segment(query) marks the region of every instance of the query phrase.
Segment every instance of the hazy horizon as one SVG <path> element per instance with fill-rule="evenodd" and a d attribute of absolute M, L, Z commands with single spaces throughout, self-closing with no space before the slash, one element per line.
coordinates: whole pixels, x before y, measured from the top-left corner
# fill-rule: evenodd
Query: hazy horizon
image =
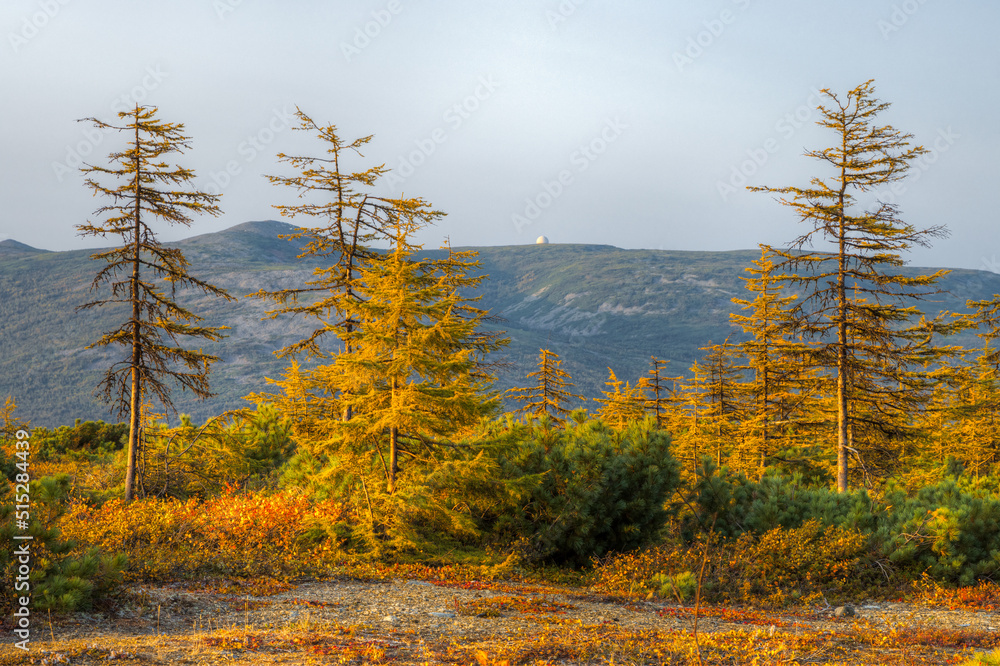
<path fill-rule="evenodd" d="M 687 3 L 671 0 L 486 0 L 474 4 L 445 0 L 432 5 L 390 0 L 332 4 L 311 0 L 282 5 L 231 0 L 177 0 L 168 10 L 125 0 L 11 0 L 0 7 L 4 39 L 0 79 L 9 100 L 0 111 L 2 146 L 0 237 L 55 250 L 97 246 L 74 232 L 102 203 L 83 186 L 80 163 L 104 164 L 121 137 L 98 135 L 79 118 L 109 119 L 135 102 L 159 107 L 161 120 L 184 123 L 193 144 L 176 162 L 195 170 L 199 189 L 222 192 L 221 218 L 196 218 L 191 230 L 156 227 L 164 240 L 220 230 L 247 220 L 276 217 L 272 204 L 297 202 L 296 193 L 269 185 L 262 175 L 289 172 L 274 159 L 278 151 L 317 155 L 324 146 L 290 127 L 297 106 L 322 124 L 336 124 L 344 139 L 375 135 L 355 168 L 384 163 L 391 171 L 378 193 L 422 197 L 448 216 L 418 237 L 421 243 L 492 246 L 530 243 L 543 233 L 554 243 L 607 244 L 625 248 L 719 251 L 789 244 L 802 230 L 793 213 L 766 195 L 746 192 L 745 185 L 804 186 L 823 169 L 803 151 L 828 146 L 834 137 L 814 125 L 821 87 L 840 93 L 874 78 L 878 97 L 893 105 L 878 119 L 910 134 L 930 151 L 896 191 L 879 193 L 900 205 L 902 218 L 920 229 L 946 223 L 952 236 L 906 255 L 911 264 L 1000 270 L 1000 243 L 992 239 L 993 209 L 987 179 L 1000 143 L 992 118 L 999 97 L 993 77 L 1000 55 L 991 43 L 1000 7 L 980 0 L 957 7 L 921 0 L 774 1 L 733 0 Z"/>

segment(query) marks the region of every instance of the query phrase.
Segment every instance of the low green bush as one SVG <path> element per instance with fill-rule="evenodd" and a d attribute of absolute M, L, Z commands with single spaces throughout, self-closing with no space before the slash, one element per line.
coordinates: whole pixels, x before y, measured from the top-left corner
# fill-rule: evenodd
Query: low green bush
<path fill-rule="evenodd" d="M 654 589 L 658 587 L 658 596 L 668 599 L 676 599 L 683 602 L 695 597 L 698 589 L 698 578 L 692 571 L 685 571 L 674 575 L 659 573 L 651 577 Z"/>
<path fill-rule="evenodd" d="M 128 423 L 109 424 L 102 421 L 82 421 L 78 418 L 73 426 L 60 426 L 53 430 L 38 428 L 33 431 L 33 455 L 39 460 L 50 460 L 62 456 L 68 456 L 72 458 L 82 458 L 95 455 L 103 455 L 123 448 L 128 440 Z"/>
<path fill-rule="evenodd" d="M 800 527 L 811 519 L 825 525 L 849 526 L 862 531 L 869 531 L 875 528 L 877 506 L 863 489 L 840 494 L 825 487 L 806 487 L 799 477 L 789 477 L 777 474 L 766 475 L 759 481 L 751 481 L 741 474 L 718 468 L 709 459 L 705 459 L 697 475 L 690 497 L 680 499 L 678 508 L 682 510 L 682 533 L 689 541 L 698 534 L 710 530 L 723 537 L 736 537 L 746 532 L 761 533 L 780 527 L 788 529 Z"/>
<path fill-rule="evenodd" d="M 886 492 L 884 502 L 888 507 L 874 536 L 884 547 L 891 561 L 897 566 L 918 575 L 925 572 L 938 581 L 966 586 L 973 585 L 978 579 L 994 578 L 1000 571 L 1000 500 L 989 479 L 978 481 L 954 476 L 923 488 L 910 497 L 901 489 L 892 487 Z"/>
<path fill-rule="evenodd" d="M 812 521 L 825 526 L 837 526 L 866 535 L 870 552 L 877 553 L 881 562 L 909 578 L 915 579 L 925 573 L 940 582 L 965 586 L 1000 575 L 1000 498 L 997 479 L 987 477 L 972 479 L 962 476 L 960 468 L 948 467 L 949 476 L 909 494 L 902 486 L 890 482 L 879 500 L 862 490 L 840 493 L 831 489 L 804 487 L 797 478 L 766 476 L 758 483 L 716 467 L 706 460 L 688 497 L 684 499 L 680 523 L 681 533 L 688 542 L 711 530 L 721 537 L 735 538 L 745 533 L 762 534 L 777 528 L 797 529 Z"/>
<path fill-rule="evenodd" d="M 70 491 L 70 476 L 42 477 L 30 483 L 30 518 L 27 530 L 15 528 L 16 497 L 12 497 L 7 482 L 0 493 L 0 564 L 4 588 L 14 592 L 19 565 L 19 550 L 27 544 L 30 572 L 28 580 L 32 608 L 38 610 L 69 611 L 89 609 L 109 601 L 120 592 L 127 560 L 122 554 L 106 555 L 94 549 L 73 556 L 75 544 L 72 540 L 63 540 L 55 524 L 65 511 Z M 0 607 L 6 613 L 14 595 L 4 595 L 0 600 Z M 10 471 L 8 463 L 3 466 L 9 480 L 16 483 L 19 477 Z M 31 540 L 13 540 L 15 535 L 32 536 Z"/>
<path fill-rule="evenodd" d="M 609 552 L 624 552 L 646 545 L 658 536 L 669 516 L 666 501 L 679 484 L 678 464 L 671 455 L 669 434 L 656 429 L 651 419 L 622 430 L 613 429 L 601 421 L 575 418 L 563 429 L 544 422 L 527 424 L 509 421 L 501 437 L 517 445 L 506 448 L 500 465 L 508 478 L 532 479 L 532 486 L 523 502 L 494 517 L 492 531 L 499 536 L 520 538 L 527 559 L 580 566 Z"/>

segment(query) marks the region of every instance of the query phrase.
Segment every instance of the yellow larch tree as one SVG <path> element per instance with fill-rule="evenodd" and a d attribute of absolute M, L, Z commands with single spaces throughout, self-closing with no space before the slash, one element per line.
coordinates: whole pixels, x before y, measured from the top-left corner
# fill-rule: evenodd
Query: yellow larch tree
<path fill-rule="evenodd" d="M 673 429 L 676 455 L 695 474 L 701 463 L 702 458 L 710 456 L 718 467 L 727 463 L 734 452 L 739 453 L 737 437 L 744 408 L 741 365 L 736 362 L 736 346 L 728 341 L 700 348 L 708 353 L 690 367 L 692 377 L 682 382 L 679 409 Z"/>
<path fill-rule="evenodd" d="M 669 361 L 651 356 L 650 371 L 637 382 L 636 388 L 647 393 L 647 398 L 644 406 L 647 412 L 655 416 L 657 429 L 666 429 L 670 416 L 670 411 L 676 411 L 679 400 L 677 393 L 677 385 L 681 378 L 666 376 L 665 371 Z"/>
<path fill-rule="evenodd" d="M 514 400 L 523 403 L 514 413 L 519 414 L 524 413 L 528 418 L 540 419 L 544 417 L 559 426 L 565 424 L 565 417 L 572 411 L 567 406 L 572 399 L 583 400 L 583 396 L 570 392 L 569 388 L 574 386 L 569 373 L 561 369 L 561 361 L 558 355 L 547 349 L 541 349 L 536 371 L 528 374 L 526 378 L 535 380 L 535 384 L 529 387 L 509 389 L 507 395 Z"/>
<path fill-rule="evenodd" d="M 632 386 L 626 381 L 619 380 L 609 366 L 609 378 L 605 385 L 611 390 L 603 391 L 604 398 L 594 398 L 602 406 L 598 409 L 597 416 L 607 424 L 617 429 L 623 429 L 644 419 L 647 400 L 642 387 L 638 386 Z"/>
<path fill-rule="evenodd" d="M 795 310 L 800 330 L 816 344 L 811 348 L 812 364 L 826 369 L 836 381 L 837 488 L 844 492 L 849 486 L 849 459 L 853 456 L 861 470 L 887 455 L 886 442 L 906 438 L 909 414 L 926 399 L 928 384 L 908 369 L 926 343 L 901 331 L 920 315 L 916 308 L 903 305 L 935 291 L 933 284 L 948 271 L 908 277 L 897 270 L 904 263 L 902 253 L 947 233 L 943 225 L 920 229 L 901 221 L 896 205 L 878 200 L 869 208 L 859 209 L 862 197 L 901 180 L 926 149 L 909 145 L 912 136 L 876 121 L 890 105 L 877 99 L 872 80 L 849 91 L 844 98 L 825 88 L 818 124 L 836 135 L 832 147 L 805 152 L 832 171 L 830 178 L 813 178 L 808 187 L 754 187 L 750 190 L 776 193 L 810 228 L 792 244 L 794 251 L 781 252 L 783 277 L 806 291 Z"/>
<path fill-rule="evenodd" d="M 105 262 L 90 286 L 94 292 L 109 286 L 111 294 L 83 305 L 79 309 L 110 306 L 122 309 L 123 322 L 89 347 L 120 346 L 126 350 L 123 358 L 110 366 L 99 387 L 100 395 L 120 414 L 128 414 L 130 427 L 124 497 L 128 501 L 134 498 L 142 435 L 143 401 L 156 399 L 165 409 L 172 409 L 170 381 L 204 399 L 211 396 L 208 380 L 209 367 L 219 358 L 181 344 L 184 339 L 219 341 L 225 327 L 202 326 L 202 318 L 182 306 L 176 292 L 181 287 L 232 300 L 226 291 L 192 276 L 182 250 L 161 245 L 151 224 L 154 220 L 189 227 L 192 221 L 190 214 L 219 215 L 218 196 L 182 188 L 195 178 L 193 170 L 164 162 L 165 155 L 187 151 L 191 139 L 184 134 L 184 124 L 159 121 L 156 107 L 137 106 L 132 110 L 118 113 L 123 124 L 116 125 L 93 118 L 84 119 L 100 129 L 124 132 L 129 138 L 127 149 L 109 154 L 110 167 L 84 165 L 85 185 L 111 202 L 97 209 L 96 215 L 107 215 L 103 221 L 76 225 L 81 236 L 118 237 L 122 246 L 94 253 L 92 259 Z"/>
<path fill-rule="evenodd" d="M 303 359 L 328 360 L 356 324 L 348 314 L 354 302 L 362 298 L 354 289 L 356 273 L 379 256 L 376 245 L 393 242 L 394 224 L 404 223 L 415 230 L 431 224 L 444 215 L 419 198 L 386 197 L 376 194 L 380 181 L 389 171 L 382 165 L 359 167 L 353 164 L 373 137 L 369 135 L 348 141 L 341 138 L 335 125 L 320 125 L 301 109 L 297 109 L 298 125 L 293 129 L 314 135 L 323 148 L 322 156 L 278 154 L 278 159 L 292 168 L 292 175 L 267 175 L 272 184 L 293 190 L 302 203 L 275 205 L 283 218 L 306 221 L 284 239 L 305 243 L 301 256 L 323 264 L 313 270 L 313 278 L 300 285 L 273 291 L 259 290 L 253 296 L 272 301 L 277 306 L 266 315 L 271 319 L 287 316 L 304 317 L 315 324 L 308 336 L 277 351 L 278 356 L 298 356 Z M 346 410 L 341 416 L 346 420 L 351 416 Z"/>
<path fill-rule="evenodd" d="M 820 380 L 809 366 L 806 346 L 795 337 L 795 320 L 790 308 L 797 296 L 783 294 L 782 286 L 775 274 L 775 252 L 770 248 L 761 244 L 761 257 L 745 270 L 752 276 L 742 278 L 753 299 L 732 298 L 733 303 L 741 306 L 741 310 L 730 315 L 730 320 L 751 337 L 738 346 L 747 363 L 748 379 L 744 389 L 746 408 L 740 436 L 744 472 L 759 477 L 770 463 L 770 456 L 793 443 L 792 434 L 805 428 L 806 424 L 815 421 L 815 394 Z"/>

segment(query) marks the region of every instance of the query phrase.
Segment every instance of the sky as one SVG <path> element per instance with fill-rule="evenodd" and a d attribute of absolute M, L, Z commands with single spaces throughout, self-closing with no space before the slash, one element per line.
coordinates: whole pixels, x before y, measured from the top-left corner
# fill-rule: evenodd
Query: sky
<path fill-rule="evenodd" d="M 646 249 L 729 250 L 786 244 L 806 229 L 791 210 L 745 186 L 805 186 L 824 169 L 802 153 L 831 145 L 837 137 L 815 124 L 824 87 L 840 95 L 871 78 L 889 108 L 880 117 L 929 150 L 903 183 L 878 196 L 898 205 L 903 219 L 920 229 L 945 224 L 951 235 L 906 256 L 915 265 L 1000 270 L 1000 247 L 992 181 L 1000 148 L 997 125 L 1000 3 L 978 0 L 950 3 L 939 0 L 310 0 L 3 0 L 0 13 L 0 236 L 54 251 L 111 245 L 75 232 L 104 202 L 85 188 L 80 163 L 107 165 L 107 155 L 124 147 L 124 137 L 97 132 L 80 118 L 115 121 L 117 112 L 137 104 L 158 106 L 160 120 L 184 123 L 191 150 L 171 158 L 195 171 L 199 190 L 222 194 L 220 217 L 198 216 L 190 228 L 156 227 L 163 241 L 217 231 L 251 220 L 279 219 L 272 205 L 298 203 L 296 191 L 269 184 L 263 175 L 292 175 L 276 153 L 323 155 L 323 142 L 293 126 L 296 107 L 322 125 L 335 124 L 342 139 L 375 136 L 350 167 L 359 170 L 383 163 L 393 171 L 375 188 L 379 195 L 421 197 L 448 215 L 416 239 L 427 247 L 527 244 L 544 234 L 554 243 L 591 243 Z"/>

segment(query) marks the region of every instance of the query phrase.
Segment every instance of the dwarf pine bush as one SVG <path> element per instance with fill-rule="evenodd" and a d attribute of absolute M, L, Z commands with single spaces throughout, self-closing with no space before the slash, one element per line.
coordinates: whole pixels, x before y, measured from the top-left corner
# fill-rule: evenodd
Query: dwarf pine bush
<path fill-rule="evenodd" d="M 37 456 L 39 460 L 49 460 L 62 456 L 85 459 L 89 456 L 94 456 L 108 453 L 122 449 L 127 440 L 128 423 L 108 424 L 102 421 L 82 421 L 78 418 L 73 426 L 60 426 L 53 430 L 38 427 L 33 434 L 33 456 Z"/>
<path fill-rule="evenodd" d="M 759 481 L 750 481 L 742 474 L 730 472 L 727 468 L 718 468 L 708 459 L 704 459 L 693 487 L 693 499 L 685 505 L 693 508 L 683 517 L 682 532 L 689 541 L 698 533 L 710 530 L 723 537 L 735 537 L 747 532 L 760 534 L 779 527 L 788 529 L 797 528 L 812 520 L 824 525 L 842 525 L 865 531 L 874 530 L 876 519 L 873 512 L 875 505 L 864 490 L 839 493 L 823 487 L 805 487 L 798 478 L 779 475 L 766 475 Z"/>
<path fill-rule="evenodd" d="M 533 479 L 533 486 L 522 504 L 497 517 L 494 531 L 500 534 L 510 533 L 521 538 L 530 559 L 582 565 L 609 552 L 628 551 L 645 545 L 657 536 L 668 518 L 665 502 L 679 484 L 678 464 L 671 455 L 669 434 L 656 429 L 652 419 L 621 430 L 614 429 L 599 420 L 576 420 L 568 422 L 565 428 L 554 428 L 548 423 L 509 423 L 506 436 L 518 443 L 501 463 L 507 476 Z"/>
<path fill-rule="evenodd" d="M 54 477 L 44 477 L 30 483 L 31 520 L 27 530 L 17 530 L 18 535 L 30 535 L 30 589 L 33 608 L 40 610 L 69 611 L 87 609 L 113 596 L 120 588 L 127 559 L 122 554 L 106 555 L 95 549 L 74 555 L 75 541 L 63 539 L 55 523 L 65 512 L 70 492 L 70 478 L 67 474 Z M 5 589 L 14 590 L 15 574 L 14 548 L 25 541 L 16 542 L 13 538 L 15 531 L 13 516 L 14 505 L 6 482 L 0 492 L 0 561 Z M 12 600 L 7 594 L 0 603 L 0 607 Z"/>
<path fill-rule="evenodd" d="M 688 512 L 681 517 L 681 533 L 688 542 L 710 530 L 722 537 L 734 538 L 746 533 L 760 535 L 777 528 L 794 531 L 812 521 L 825 526 L 835 526 L 856 531 L 867 536 L 869 548 L 880 560 L 911 577 L 927 572 L 935 581 L 966 586 L 1000 573 L 1000 497 L 997 492 L 997 479 L 987 477 L 976 480 L 962 477 L 960 471 L 910 494 L 901 486 L 890 482 L 881 499 L 873 499 L 863 490 L 839 493 L 827 488 L 803 487 L 797 479 L 778 476 L 766 476 L 759 482 L 749 481 L 744 476 L 716 468 L 706 460 L 695 482 Z"/>
<path fill-rule="evenodd" d="M 698 589 L 698 578 L 692 571 L 685 571 L 674 575 L 659 573 L 653 576 L 651 581 L 658 596 L 669 599 L 676 599 L 682 602 L 694 598 Z"/>
<path fill-rule="evenodd" d="M 885 502 L 892 507 L 884 516 L 875 536 L 885 547 L 892 562 L 915 573 L 925 571 L 936 580 L 965 586 L 974 584 L 977 579 L 995 576 L 1000 570 L 1000 532 L 996 529 L 1000 521 L 1000 497 L 988 486 L 988 482 L 959 478 L 945 478 L 936 484 L 922 488 L 909 498 L 902 489 L 893 487 L 886 493 Z"/>

